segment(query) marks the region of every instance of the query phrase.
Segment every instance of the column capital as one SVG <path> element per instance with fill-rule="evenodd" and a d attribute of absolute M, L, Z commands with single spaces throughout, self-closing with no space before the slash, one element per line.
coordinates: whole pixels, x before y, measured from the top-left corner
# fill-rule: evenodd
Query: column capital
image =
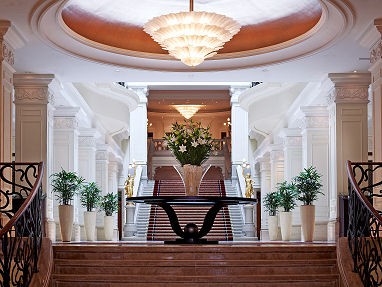
<path fill-rule="evenodd" d="M 0 40 L 2 40 L 10 27 L 11 27 L 11 22 L 7 20 L 0 20 Z"/>
<path fill-rule="evenodd" d="M 368 103 L 368 89 L 371 82 L 371 73 L 329 73 L 328 78 L 333 82 L 333 86 L 329 93 L 328 98 L 328 104 L 337 103 Z"/>
<path fill-rule="evenodd" d="M 79 107 L 58 107 L 54 112 L 54 128 L 57 129 L 77 129 L 78 127 L 78 121 L 77 116 L 80 109 Z"/>
<path fill-rule="evenodd" d="M 239 103 L 239 98 L 241 94 L 249 88 L 248 86 L 231 86 L 230 88 L 231 104 L 235 104 Z"/>
<path fill-rule="evenodd" d="M 271 145 L 270 152 L 270 159 L 272 162 L 279 161 L 283 161 L 284 159 L 284 155 L 283 146 L 281 145 Z"/>
<path fill-rule="evenodd" d="M 139 97 L 139 104 L 143 104 L 147 103 L 147 99 L 149 92 L 148 86 L 129 86 L 128 88 L 136 93 Z"/>
<path fill-rule="evenodd" d="M 96 146 L 96 160 L 99 160 L 108 161 L 109 159 L 110 148 L 109 145 L 105 144 L 100 144 Z"/>
<path fill-rule="evenodd" d="M 302 142 L 302 140 L 301 129 L 297 128 L 285 128 L 280 132 L 280 136 L 283 140 L 284 147 L 301 146 Z"/>
<path fill-rule="evenodd" d="M 80 129 L 80 132 L 78 140 L 79 146 L 79 147 L 88 148 L 96 148 L 96 140 L 97 130 L 95 129 Z"/>
<path fill-rule="evenodd" d="M 54 75 L 50 74 L 14 74 L 13 79 L 15 91 L 15 104 L 48 104 L 51 99 L 51 94 L 49 93 L 48 86 L 54 78 Z"/>
<path fill-rule="evenodd" d="M 260 168 L 260 172 L 270 171 L 271 169 L 270 159 L 269 154 L 268 156 L 264 156 L 260 158 L 257 159 L 258 164 L 259 162 Z"/>

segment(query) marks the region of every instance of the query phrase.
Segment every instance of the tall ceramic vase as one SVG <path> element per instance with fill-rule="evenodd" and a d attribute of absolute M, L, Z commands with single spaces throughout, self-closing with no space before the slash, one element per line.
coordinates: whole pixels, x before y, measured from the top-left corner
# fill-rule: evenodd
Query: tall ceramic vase
<path fill-rule="evenodd" d="M 177 171 L 181 177 L 185 188 L 185 195 L 188 196 L 197 196 L 198 194 L 199 187 L 203 177 L 208 170 L 210 166 L 206 166 L 208 167 L 204 168 L 201 166 L 192 165 L 188 164 L 183 165 L 185 166 L 178 168 L 180 167 L 174 166 L 174 167 Z"/>
<path fill-rule="evenodd" d="M 301 205 L 300 208 L 301 225 L 302 233 L 302 241 L 307 242 L 312 242 L 313 240 L 315 225 L 315 206 L 313 205 Z"/>
<path fill-rule="evenodd" d="M 89 241 L 95 241 L 96 235 L 96 212 L 94 211 L 85 211 L 84 214 L 84 223 L 86 238 Z"/>
<path fill-rule="evenodd" d="M 280 224 L 282 240 L 285 241 L 289 241 L 291 238 L 292 220 L 292 212 L 280 212 Z"/>
<path fill-rule="evenodd" d="M 105 240 L 110 241 L 113 239 L 113 233 L 114 229 L 113 227 L 114 221 L 114 217 L 112 216 L 104 216 L 104 232 Z"/>
<path fill-rule="evenodd" d="M 275 216 L 269 216 L 268 219 L 268 224 L 269 236 L 269 240 L 273 241 L 278 239 L 278 219 L 277 215 L 273 215 Z"/>
<path fill-rule="evenodd" d="M 61 237 L 63 242 L 67 242 L 71 241 L 74 218 L 74 206 L 72 205 L 60 205 L 58 206 Z"/>

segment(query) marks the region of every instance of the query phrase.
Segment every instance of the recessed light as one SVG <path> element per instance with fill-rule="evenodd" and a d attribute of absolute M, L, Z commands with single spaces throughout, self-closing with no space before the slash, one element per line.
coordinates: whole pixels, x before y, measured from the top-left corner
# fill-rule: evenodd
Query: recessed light
<path fill-rule="evenodd" d="M 115 72 L 120 72 L 120 70 L 118 69 L 116 69 Z"/>
<path fill-rule="evenodd" d="M 354 70 L 353 73 L 357 73 L 357 70 Z"/>

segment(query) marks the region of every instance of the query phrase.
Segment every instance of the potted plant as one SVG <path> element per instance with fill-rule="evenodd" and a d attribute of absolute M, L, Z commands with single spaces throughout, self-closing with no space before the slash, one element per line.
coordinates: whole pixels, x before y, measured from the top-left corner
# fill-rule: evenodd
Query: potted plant
<path fill-rule="evenodd" d="M 314 230 L 315 224 L 315 207 L 312 203 L 317 199 L 320 194 L 324 194 L 319 190 L 322 188 L 321 177 L 322 177 L 317 171 L 315 167 L 311 166 L 301 171 L 297 176 L 293 178 L 293 182 L 296 188 L 298 194 L 297 199 L 304 204 L 300 206 L 300 210 L 302 233 L 302 240 L 308 242 L 313 241 Z"/>
<path fill-rule="evenodd" d="M 86 211 L 84 211 L 84 225 L 86 237 L 87 241 L 94 241 L 96 237 L 96 213 L 95 209 L 99 204 L 101 193 L 100 189 L 95 182 L 90 182 L 85 185 L 81 191 L 80 198 L 81 206 L 86 207 Z"/>
<path fill-rule="evenodd" d="M 118 194 L 109 193 L 105 195 L 101 198 L 100 205 L 100 209 L 105 212 L 104 221 L 104 230 L 105 240 L 112 240 L 113 238 L 113 233 L 114 227 L 113 229 L 114 224 L 113 223 L 114 219 L 113 215 L 118 209 Z"/>
<path fill-rule="evenodd" d="M 61 235 L 62 241 L 66 242 L 71 240 L 72 232 L 73 225 L 74 209 L 73 205 L 71 204 L 74 197 L 80 190 L 84 181 L 85 180 L 74 172 L 68 172 L 62 169 L 61 171 L 56 173 L 52 174 L 52 190 L 55 194 L 56 197 L 59 202 L 58 210 L 59 212 L 59 216 Z"/>
<path fill-rule="evenodd" d="M 212 149 L 213 149 L 213 139 L 209 127 L 203 128 L 200 122 L 195 122 L 191 120 L 185 120 L 185 124 L 176 123 L 172 125 L 170 132 L 166 133 L 163 139 L 165 140 L 167 145 L 183 168 L 180 170 L 176 169 L 182 178 L 185 188 L 186 195 L 194 196 L 198 194 L 198 188 L 203 176 L 207 170 L 203 170 L 201 166 L 209 157 Z"/>
<path fill-rule="evenodd" d="M 265 210 L 268 211 L 268 221 L 269 239 L 272 240 L 277 240 L 278 236 L 278 224 L 277 209 L 279 206 L 280 201 L 278 192 L 272 192 L 265 195 L 264 202 Z"/>
<path fill-rule="evenodd" d="M 292 223 L 292 211 L 296 206 L 296 196 L 297 196 L 294 184 L 286 181 L 277 184 L 277 189 L 279 196 L 279 206 L 283 208 L 283 211 L 280 211 L 280 226 L 281 230 L 282 240 L 290 240 L 291 235 Z"/>

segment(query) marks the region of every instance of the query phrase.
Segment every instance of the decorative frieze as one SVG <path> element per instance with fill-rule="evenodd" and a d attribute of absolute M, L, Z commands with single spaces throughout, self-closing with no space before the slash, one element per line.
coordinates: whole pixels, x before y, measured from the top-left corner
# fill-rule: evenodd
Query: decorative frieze
<path fill-rule="evenodd" d="M 45 104 L 49 103 L 49 96 L 48 87 L 36 87 L 32 88 L 28 87 L 17 87 L 16 85 L 15 90 L 15 103 L 20 103 L 20 104 L 24 103 L 33 104 Z"/>
<path fill-rule="evenodd" d="M 340 88 L 335 88 L 328 96 L 328 104 L 330 104 L 334 102 L 337 103 L 347 103 L 364 102 L 368 102 L 368 88 L 366 87 L 354 88 L 356 87 L 350 88 L 338 87 Z"/>
<path fill-rule="evenodd" d="M 377 62 L 377 61 L 382 59 L 382 41 L 378 41 L 378 43 L 371 49 L 370 54 L 370 63 L 373 64 Z"/>
<path fill-rule="evenodd" d="M 76 118 L 74 117 L 55 117 L 54 120 L 54 128 L 57 129 L 77 129 L 78 127 L 78 122 Z"/>
<path fill-rule="evenodd" d="M 14 65 L 14 52 L 12 48 L 10 46 L 6 41 L 1 41 L 2 43 L 2 56 L 0 58 L 1 58 L 5 61 L 12 66 Z"/>
<path fill-rule="evenodd" d="M 95 149 L 96 143 L 96 138 L 94 137 L 84 136 L 80 136 L 79 139 L 79 146 L 82 147 L 94 147 Z"/>

